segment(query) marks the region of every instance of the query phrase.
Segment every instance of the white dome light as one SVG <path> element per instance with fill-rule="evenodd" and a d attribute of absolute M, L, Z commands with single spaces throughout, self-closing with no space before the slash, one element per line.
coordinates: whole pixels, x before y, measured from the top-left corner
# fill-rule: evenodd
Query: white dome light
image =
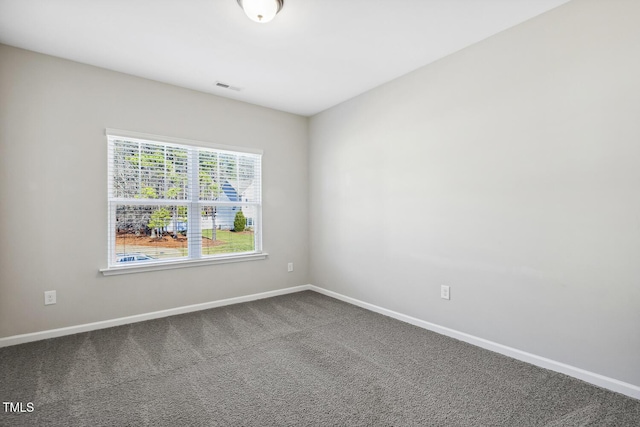
<path fill-rule="evenodd" d="M 237 0 L 240 6 L 248 17 L 255 22 L 264 23 L 271 21 L 282 8 L 283 4 L 283 0 Z"/>

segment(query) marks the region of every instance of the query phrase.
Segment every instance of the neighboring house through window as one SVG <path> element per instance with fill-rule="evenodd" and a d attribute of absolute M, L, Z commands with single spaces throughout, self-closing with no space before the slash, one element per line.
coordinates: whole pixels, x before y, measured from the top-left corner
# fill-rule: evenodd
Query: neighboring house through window
<path fill-rule="evenodd" d="M 152 136 L 108 129 L 108 162 L 109 247 L 108 266 L 113 267 L 135 264 L 161 263 L 231 257 L 241 255 L 261 253 L 261 152 L 257 150 L 206 144 L 172 138 Z"/>

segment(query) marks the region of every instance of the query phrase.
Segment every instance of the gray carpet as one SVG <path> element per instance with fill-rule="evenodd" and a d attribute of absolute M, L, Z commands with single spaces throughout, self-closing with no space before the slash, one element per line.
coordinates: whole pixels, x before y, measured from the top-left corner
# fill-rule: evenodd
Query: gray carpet
<path fill-rule="evenodd" d="M 640 401 L 613 393 L 571 378 L 499 355 L 350 305 L 308 290 L 300 293 L 0 349 L 0 398 L 4 401 L 34 402 L 34 412 L 16 415 L 0 411 L 0 425 L 75 426 L 349 426 L 640 426 Z"/>

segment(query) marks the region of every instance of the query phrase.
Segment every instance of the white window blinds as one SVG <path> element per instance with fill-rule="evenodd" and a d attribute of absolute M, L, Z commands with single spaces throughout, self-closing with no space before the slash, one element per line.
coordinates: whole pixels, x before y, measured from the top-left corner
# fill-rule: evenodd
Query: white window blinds
<path fill-rule="evenodd" d="M 109 268 L 135 263 L 148 263 L 230 256 L 241 254 L 261 252 L 261 153 L 234 151 L 225 146 L 224 149 L 177 143 L 172 138 L 128 136 L 126 132 L 107 131 L 108 142 Z"/>

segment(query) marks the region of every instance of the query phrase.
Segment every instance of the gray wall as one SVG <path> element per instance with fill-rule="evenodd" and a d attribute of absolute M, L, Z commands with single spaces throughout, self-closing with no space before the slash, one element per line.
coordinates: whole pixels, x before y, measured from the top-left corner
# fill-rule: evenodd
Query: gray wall
<path fill-rule="evenodd" d="M 308 283 L 307 137 L 308 119 L 35 53 L 0 45 L 0 337 L 80 324 L 272 290 Z M 97 271 L 107 265 L 107 145 L 104 131 L 106 127 L 263 149 L 263 229 L 264 250 L 271 254 L 267 260 L 106 277 Z M 58 304 L 44 307 L 43 291 L 57 289 Z M 295 272 L 287 273 L 287 261 L 295 262 Z"/>
<path fill-rule="evenodd" d="M 640 386 L 640 30 L 640 2 L 633 0 L 576 0 L 313 117 L 310 122 L 310 251 L 312 284 L 428 321 Z M 440 284 L 451 285 L 451 301 L 439 299 Z"/>

